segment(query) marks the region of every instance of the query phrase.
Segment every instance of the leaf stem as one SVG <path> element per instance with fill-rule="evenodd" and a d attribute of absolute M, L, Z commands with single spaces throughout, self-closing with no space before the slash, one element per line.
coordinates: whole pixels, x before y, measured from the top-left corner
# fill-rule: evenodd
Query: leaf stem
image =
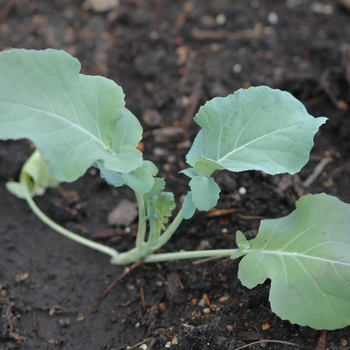
<path fill-rule="evenodd" d="M 147 263 L 164 262 L 164 261 L 197 258 L 202 258 L 216 256 L 229 256 L 238 249 L 211 250 L 205 251 L 197 251 L 177 252 L 157 254 L 151 254 L 156 250 L 162 247 L 171 237 L 183 220 L 181 209 L 169 226 L 159 238 L 156 244 L 152 244 L 152 247 L 148 247 L 145 241 L 146 223 L 146 215 L 143 196 L 136 193 L 136 197 L 139 205 L 139 227 L 136 242 L 136 247 L 126 252 L 120 253 L 114 249 L 104 245 L 85 238 L 66 229 L 55 222 L 47 216 L 41 210 L 36 204 L 29 192 L 30 176 L 25 173 L 21 175 L 20 181 L 25 189 L 25 198 L 30 208 L 39 219 L 55 231 L 76 242 L 105 254 L 111 256 L 111 263 L 119 265 L 124 265 L 132 263 L 138 260 L 144 259 L 143 261 Z"/>
<path fill-rule="evenodd" d="M 32 198 L 29 192 L 28 186 L 30 182 L 30 178 L 28 174 L 22 174 L 20 181 L 23 185 L 25 189 L 26 200 L 29 206 L 38 218 L 52 229 L 66 237 L 76 242 L 93 249 L 106 254 L 110 256 L 113 260 L 118 259 L 119 254 L 117 250 L 96 242 L 92 241 L 70 231 L 59 225 L 43 213 Z"/>
<path fill-rule="evenodd" d="M 193 251 L 175 252 L 167 253 L 151 254 L 143 260 L 146 263 L 151 263 L 168 261 L 172 260 L 191 259 L 196 258 L 217 257 L 222 257 L 229 256 L 238 249 L 223 249 L 221 250 L 215 250 Z"/>
<path fill-rule="evenodd" d="M 138 222 L 138 229 L 136 239 L 136 243 L 135 243 L 137 251 L 141 254 L 141 253 L 144 248 L 145 243 L 146 227 L 146 212 L 144 199 L 142 194 L 135 192 L 138 208 L 138 212 L 139 217 Z"/>

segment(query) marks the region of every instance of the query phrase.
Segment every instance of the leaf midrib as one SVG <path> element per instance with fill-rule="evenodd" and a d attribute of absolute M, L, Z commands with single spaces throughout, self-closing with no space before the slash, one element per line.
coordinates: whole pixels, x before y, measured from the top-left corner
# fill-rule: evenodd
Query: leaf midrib
<path fill-rule="evenodd" d="M 110 149 L 110 147 L 104 144 L 101 139 L 97 138 L 96 136 L 79 125 L 63 117 L 58 114 L 39 109 L 37 108 L 31 107 L 17 103 L 11 102 L 7 102 L 1 101 L 1 103 L 11 104 L 31 111 L 37 113 L 41 113 L 53 118 L 56 118 L 60 120 L 64 123 L 70 124 L 68 125 L 77 129 L 81 132 L 84 133 L 96 141 L 106 150 Z M 100 132 L 100 130 L 97 124 L 98 131 L 99 130 Z"/>
<path fill-rule="evenodd" d="M 339 261 L 327 259 L 311 255 L 306 255 L 301 253 L 295 252 L 291 252 L 277 251 L 271 250 L 253 249 L 249 249 L 245 251 L 247 252 L 246 253 L 258 252 L 262 254 L 269 255 L 275 255 L 283 257 L 284 256 L 289 257 L 293 257 L 294 259 L 299 258 L 314 260 L 316 260 L 329 263 L 338 264 L 348 266 L 350 267 L 350 262 L 346 263 Z"/>

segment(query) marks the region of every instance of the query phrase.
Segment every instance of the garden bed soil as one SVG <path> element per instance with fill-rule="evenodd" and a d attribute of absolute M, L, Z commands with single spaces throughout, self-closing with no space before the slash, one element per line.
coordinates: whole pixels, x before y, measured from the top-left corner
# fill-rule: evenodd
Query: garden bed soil
<path fill-rule="evenodd" d="M 191 120 L 199 106 L 215 96 L 225 96 L 242 87 L 265 85 L 289 91 L 302 101 L 313 116 L 325 115 L 330 119 L 317 134 L 310 161 L 297 176 L 283 174 L 272 177 L 259 172 L 221 173 L 215 176 L 223 191 L 217 209 L 233 209 L 228 213 L 218 211 L 211 216 L 200 212 L 184 223 L 162 252 L 196 249 L 235 247 L 235 230 L 240 229 L 250 238 L 256 234 L 261 218 L 283 217 L 294 209 L 294 203 L 302 194 L 327 192 L 350 204 L 350 19 L 348 2 L 299 0 L 275 1 L 209 1 L 121 0 L 117 8 L 102 12 L 86 9 L 81 1 L 0 0 L 0 44 L 2 50 L 11 48 L 44 49 L 49 47 L 68 51 L 82 62 L 82 73 L 107 76 L 122 86 L 126 94 L 127 107 L 139 118 L 145 130 L 143 144 L 145 158 L 153 161 L 167 181 L 167 189 L 175 192 L 177 203 L 187 191 L 186 179 L 177 172 L 185 167 L 185 156 L 198 128 Z M 288 342 L 305 349 L 350 349 L 350 328 L 324 332 L 284 322 L 271 312 L 268 300 L 269 281 L 252 290 L 244 288 L 237 278 L 238 262 L 225 258 L 202 261 L 186 260 L 155 264 L 139 264 L 128 269 L 111 265 L 108 257 L 70 241 L 54 232 L 39 221 L 24 203 L 7 192 L 4 183 L 18 177 L 21 166 L 34 148 L 27 140 L 0 142 L 0 349 L 109 349 L 125 349 L 232 350 L 251 343 L 250 349 L 294 349 Z M 127 226 L 111 227 L 106 218 L 123 198 L 134 199 L 128 190 L 111 188 L 91 169 L 75 183 L 62 185 L 36 200 L 41 209 L 60 224 L 82 235 L 122 250 L 132 248 L 137 220 Z"/>

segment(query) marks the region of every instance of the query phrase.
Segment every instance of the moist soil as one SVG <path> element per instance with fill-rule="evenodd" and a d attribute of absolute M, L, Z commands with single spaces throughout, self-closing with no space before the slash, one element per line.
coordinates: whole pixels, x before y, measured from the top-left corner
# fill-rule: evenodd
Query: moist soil
<path fill-rule="evenodd" d="M 178 203 L 187 190 L 187 179 L 177 172 L 185 167 L 185 156 L 198 129 L 192 119 L 201 104 L 216 96 L 225 96 L 242 87 L 265 85 L 289 91 L 303 102 L 312 115 L 326 115 L 329 119 L 316 136 L 310 160 L 298 175 L 283 174 L 271 177 L 260 172 L 220 173 L 215 176 L 222 189 L 218 210 L 210 215 L 201 212 L 182 224 L 179 230 L 160 252 L 235 247 L 235 232 L 239 229 L 251 238 L 256 235 L 261 218 L 278 218 L 291 212 L 297 199 L 303 194 L 326 192 L 350 204 L 350 48 L 350 10 L 348 1 L 272 0 L 203 1 L 121 0 L 117 7 L 101 12 L 95 7 L 109 1 L 90 2 L 90 9 L 80 1 L 0 0 L 0 50 L 12 48 L 43 49 L 52 48 L 65 50 L 80 60 L 84 74 L 107 76 L 124 88 L 127 106 L 140 120 L 144 128 L 143 149 L 146 157 L 158 166 L 160 176 L 167 178 L 167 189 L 174 192 Z M 155 264 L 139 264 L 128 269 L 110 264 L 107 256 L 74 243 L 49 229 L 34 216 L 26 204 L 5 191 L 5 182 L 18 178 L 21 167 L 34 146 L 26 140 L 0 142 L 0 349 L 122 349 L 233 350 L 246 345 L 251 349 L 350 349 L 350 327 L 326 332 L 296 325 L 280 319 L 271 311 L 268 299 L 269 281 L 250 290 L 242 286 L 237 277 L 238 262 L 226 258 L 195 261 L 187 260 Z M 125 198 L 134 201 L 132 193 L 123 188 L 110 188 L 92 168 L 79 180 L 52 190 L 36 200 L 41 209 L 61 225 L 84 236 L 123 251 L 133 246 L 138 218 L 126 226 L 108 224 L 107 215 Z"/>

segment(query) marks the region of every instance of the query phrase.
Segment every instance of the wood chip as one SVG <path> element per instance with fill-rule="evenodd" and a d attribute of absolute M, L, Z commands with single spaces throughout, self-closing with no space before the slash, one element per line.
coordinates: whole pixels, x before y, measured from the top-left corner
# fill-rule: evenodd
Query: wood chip
<path fill-rule="evenodd" d="M 269 323 L 265 322 L 267 323 L 262 324 L 261 328 L 263 329 L 261 330 L 267 330 L 271 327 Z"/>
<path fill-rule="evenodd" d="M 338 3 L 345 8 L 350 11 L 350 0 L 338 0 Z"/>
<path fill-rule="evenodd" d="M 29 273 L 23 273 L 16 275 L 15 279 L 17 283 L 18 282 L 19 283 L 24 281 L 28 279 L 29 277 Z"/>
<path fill-rule="evenodd" d="M 86 0 L 82 6 L 83 10 L 88 10 L 90 9 L 96 12 L 106 12 L 117 8 L 120 4 L 119 0 Z"/>
<path fill-rule="evenodd" d="M 156 143 L 166 144 L 179 142 L 179 141 L 183 140 L 184 136 L 184 131 L 182 127 L 166 127 L 162 128 L 156 129 L 152 131 L 152 134 Z"/>
<path fill-rule="evenodd" d="M 111 211 L 108 215 L 108 223 L 111 225 L 122 225 L 129 226 L 135 219 L 138 215 L 137 206 L 137 204 L 130 201 L 126 199 L 123 199 L 116 208 Z"/>

